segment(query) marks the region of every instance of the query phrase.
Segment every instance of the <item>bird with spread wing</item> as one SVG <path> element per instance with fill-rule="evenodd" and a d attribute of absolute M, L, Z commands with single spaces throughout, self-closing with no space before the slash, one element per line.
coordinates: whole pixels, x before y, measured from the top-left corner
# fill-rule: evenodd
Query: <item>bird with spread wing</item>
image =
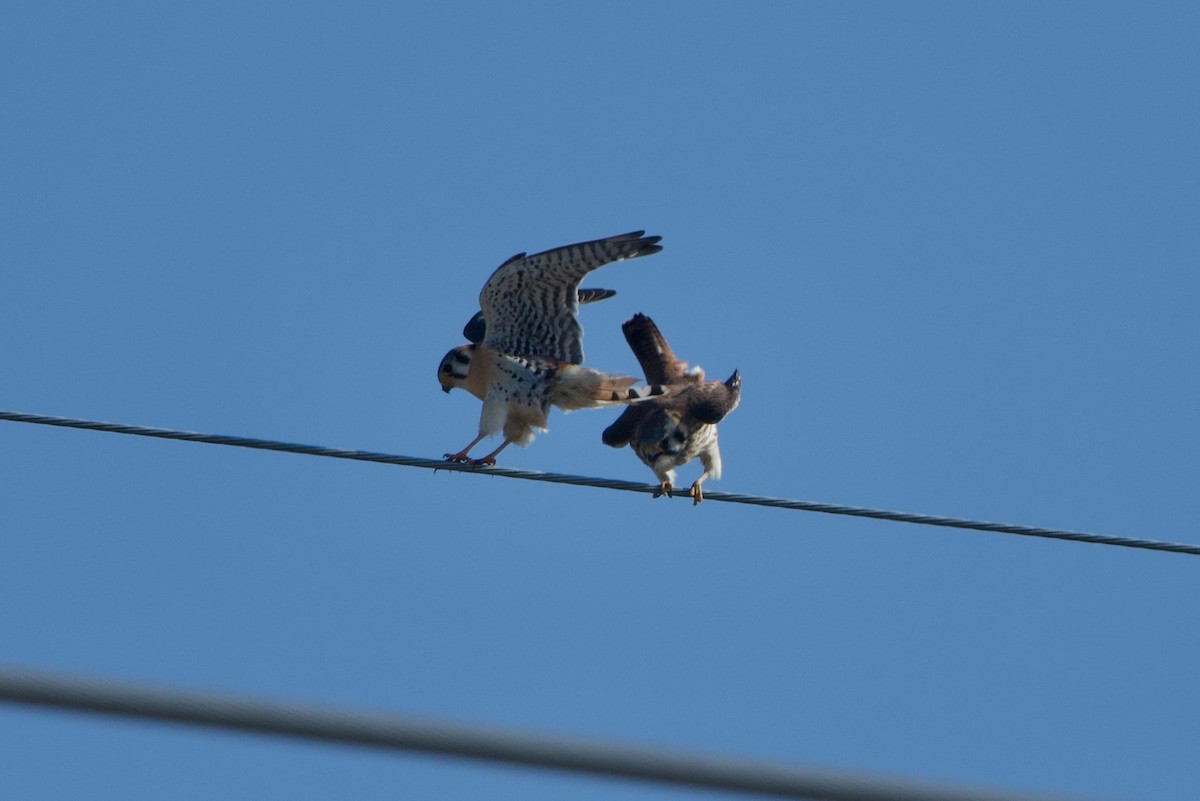
<path fill-rule="evenodd" d="M 446 460 L 479 465 L 494 465 L 496 456 L 510 444 L 526 445 L 534 439 L 533 429 L 546 430 L 550 406 L 556 406 L 565 411 L 634 402 L 663 393 L 662 387 L 634 387 L 638 379 L 583 367 L 582 329 L 575 316 L 585 292 L 578 287 L 588 273 L 608 263 L 660 252 L 659 236 L 646 237 L 642 230 L 616 236 L 564 246 L 532 255 L 520 253 L 504 262 L 489 278 L 479 296 L 482 319 L 472 318 L 463 332 L 472 343 L 454 348 L 440 362 L 437 376 L 444 392 L 461 387 L 483 401 L 478 436 L 460 451 L 445 454 Z M 484 438 L 502 431 L 503 443 L 479 460 L 468 457 L 470 450 Z"/>

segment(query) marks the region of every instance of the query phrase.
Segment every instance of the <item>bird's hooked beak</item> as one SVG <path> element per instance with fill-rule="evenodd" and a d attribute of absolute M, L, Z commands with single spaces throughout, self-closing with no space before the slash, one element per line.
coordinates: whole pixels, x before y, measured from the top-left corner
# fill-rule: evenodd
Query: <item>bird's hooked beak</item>
<path fill-rule="evenodd" d="M 442 389 L 445 394 L 449 394 L 451 391 L 451 387 L 449 386 L 443 386 Z"/>

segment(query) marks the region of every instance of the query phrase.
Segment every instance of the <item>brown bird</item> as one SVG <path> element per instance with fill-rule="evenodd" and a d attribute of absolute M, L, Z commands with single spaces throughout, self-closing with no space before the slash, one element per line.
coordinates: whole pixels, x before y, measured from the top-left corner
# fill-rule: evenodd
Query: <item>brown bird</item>
<path fill-rule="evenodd" d="M 703 500 L 701 485 L 707 478 L 720 479 L 722 468 L 716 425 L 739 404 L 741 384 L 740 375 L 736 370 L 726 382 L 705 381 L 704 371 L 677 359 L 654 322 L 647 315 L 637 314 L 621 326 L 627 341 L 644 372 L 647 383 L 666 386 L 667 391 L 664 395 L 629 406 L 601 435 L 605 445 L 619 448 L 629 444 L 639 459 L 653 470 L 660 483 L 654 497 L 672 493 L 676 478 L 675 469 L 698 457 L 705 470 L 688 491 L 696 505 Z"/>

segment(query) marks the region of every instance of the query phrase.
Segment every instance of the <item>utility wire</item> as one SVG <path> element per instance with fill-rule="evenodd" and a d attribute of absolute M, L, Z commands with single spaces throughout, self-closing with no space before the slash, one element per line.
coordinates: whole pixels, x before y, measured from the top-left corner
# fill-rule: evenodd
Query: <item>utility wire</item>
<path fill-rule="evenodd" d="M 35 706 L 129 717 L 358 746 L 441 755 L 768 796 L 825 801 L 1051 801 L 1043 798 L 799 768 L 744 759 L 701 755 L 428 720 L 398 715 L 385 715 L 241 697 L 196 693 L 86 678 L 55 676 L 28 670 L 0 667 L 0 700 Z"/>
<path fill-rule="evenodd" d="M 458 472 L 652 494 L 658 487 L 641 483 L 601 478 L 498 467 L 478 467 L 445 461 L 366 451 L 349 450 L 227 435 L 217 435 L 6 411 L 0 411 L 0 420 L 230 446 Z M 1200 545 L 990 522 L 779 498 L 714 491 L 705 491 L 704 501 L 725 502 L 875 519 L 897 522 L 1064 540 L 1196 555 L 1200 555 Z"/>

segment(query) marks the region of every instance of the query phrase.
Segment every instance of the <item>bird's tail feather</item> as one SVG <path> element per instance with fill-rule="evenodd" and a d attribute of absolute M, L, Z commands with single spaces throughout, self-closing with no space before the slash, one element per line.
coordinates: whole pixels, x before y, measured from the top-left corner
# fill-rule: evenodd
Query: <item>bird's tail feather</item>
<path fill-rule="evenodd" d="M 638 379 L 620 374 L 605 373 L 588 368 L 572 365 L 559 370 L 556 376 L 556 384 L 552 402 L 564 411 L 610 405 L 634 403 L 666 394 L 666 387 L 659 385 L 648 385 L 636 386 Z"/>
<path fill-rule="evenodd" d="M 687 374 L 687 362 L 679 360 L 675 355 L 652 319 L 639 312 L 622 325 L 622 330 L 631 349 L 643 370 L 647 382 L 670 384 L 683 382 Z M 692 383 L 701 383 L 704 379 L 703 371 L 698 368 L 692 368 L 699 373 L 687 379 Z"/>

